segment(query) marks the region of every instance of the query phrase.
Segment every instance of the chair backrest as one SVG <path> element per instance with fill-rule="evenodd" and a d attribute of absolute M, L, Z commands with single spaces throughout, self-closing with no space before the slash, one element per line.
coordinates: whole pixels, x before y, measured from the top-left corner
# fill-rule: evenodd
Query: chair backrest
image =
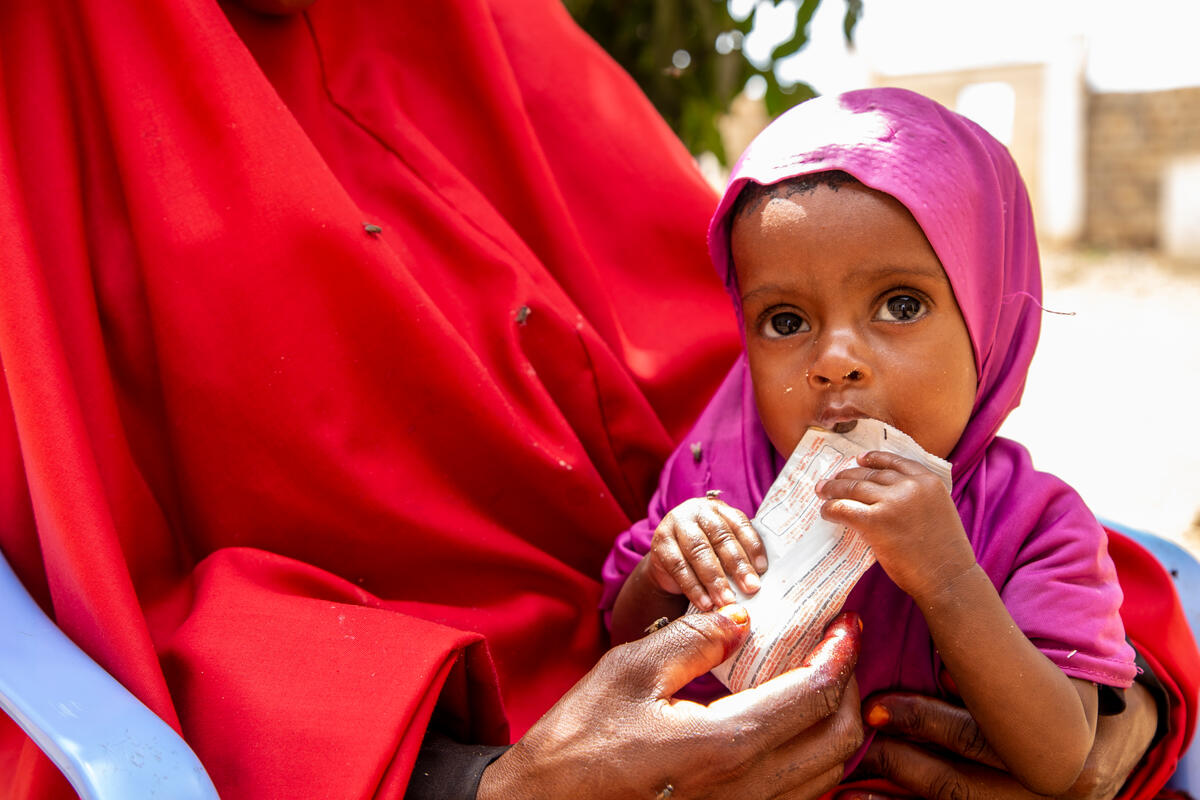
<path fill-rule="evenodd" d="M 1172 577 L 1194 637 L 1200 642 L 1200 561 L 1179 544 L 1153 534 L 1106 520 L 1101 520 L 1105 527 L 1123 534 L 1137 542 L 1154 555 Z M 1167 785 L 1172 788 L 1183 790 L 1193 797 L 1200 797 L 1200 748 L 1193 741 Z"/>
<path fill-rule="evenodd" d="M 68 639 L 32 599 L 0 552 L 0 656 L 0 706 L 56 764 L 83 800 L 126 800 L 130 798 L 167 797 L 177 800 L 218 800 L 217 792 L 199 760 L 179 735 Z"/>

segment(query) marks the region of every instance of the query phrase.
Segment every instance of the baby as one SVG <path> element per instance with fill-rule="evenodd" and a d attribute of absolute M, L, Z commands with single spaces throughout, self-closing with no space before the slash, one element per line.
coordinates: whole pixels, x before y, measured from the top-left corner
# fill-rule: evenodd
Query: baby
<path fill-rule="evenodd" d="M 743 323 L 745 351 L 687 439 L 668 462 L 647 518 L 619 537 L 605 566 L 605 605 L 615 642 L 636 638 L 659 616 L 677 617 L 690 601 L 703 610 L 735 601 L 729 582 L 753 594 L 767 565 L 761 541 L 746 519 L 810 425 L 835 430 L 867 417 L 886 421 L 953 465 L 953 492 L 922 465 L 888 452 L 865 452 L 854 466 L 817 485 L 823 518 L 857 530 L 873 548 L 878 564 L 864 575 L 845 604 L 864 618 L 863 647 L 857 674 L 862 694 L 896 688 L 960 696 L 1005 766 L 1032 791 L 1054 795 L 1072 786 L 1092 746 L 1100 689 L 1128 687 L 1136 671 L 1118 614 L 1121 597 L 1102 529 L 1076 493 L 1056 478 L 1034 471 L 1025 448 L 995 434 L 1020 397 L 1039 329 L 1040 272 L 1027 192 L 1007 150 L 979 127 L 924 97 L 902 90 L 880 88 L 810 101 L 783 115 L 756 139 L 737 166 L 710 228 L 710 251 Z"/>

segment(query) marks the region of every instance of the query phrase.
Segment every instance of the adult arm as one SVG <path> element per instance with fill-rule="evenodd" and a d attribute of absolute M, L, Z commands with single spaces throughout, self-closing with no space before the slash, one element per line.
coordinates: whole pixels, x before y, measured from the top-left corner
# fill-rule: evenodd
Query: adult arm
<path fill-rule="evenodd" d="M 812 798 L 833 788 L 841 778 L 844 762 L 863 741 L 852 676 L 858 647 L 858 626 L 849 615 L 837 619 L 804 665 L 752 689 L 703 705 L 671 698 L 687 682 L 720 663 L 745 637 L 748 621 L 744 613 L 728 612 L 688 615 L 639 640 L 613 649 L 508 751 L 485 770 L 478 794 L 479 800 L 556 797 L 594 798 L 667 797 L 743 798 Z"/>
<path fill-rule="evenodd" d="M 886 779 L 902 789 L 932 800 L 1030 800 L 1036 796 L 1008 774 L 985 741 L 975 721 L 965 709 L 937 698 L 905 693 L 886 693 L 871 697 L 864 705 L 868 717 L 879 729 L 859 768 L 859 773 L 869 773 Z M 1112 800 L 1146 752 L 1156 731 L 1158 716 L 1154 699 L 1144 686 L 1137 682 L 1125 691 L 1126 708 L 1120 713 L 1098 717 L 1095 742 L 1084 767 L 1073 786 L 1060 796 L 1069 800 Z M 839 800 L 893 797 L 893 792 L 877 788 L 852 788 L 840 794 Z"/>

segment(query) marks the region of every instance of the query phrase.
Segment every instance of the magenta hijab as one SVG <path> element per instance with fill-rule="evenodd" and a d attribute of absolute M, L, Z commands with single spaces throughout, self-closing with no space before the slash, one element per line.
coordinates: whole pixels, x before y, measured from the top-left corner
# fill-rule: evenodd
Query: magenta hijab
<path fill-rule="evenodd" d="M 1040 649 L 1072 676 L 1127 687 L 1134 676 L 1133 657 L 1118 616 L 1121 594 L 1102 528 L 1077 494 L 1058 478 L 1035 471 L 1024 447 L 996 435 L 1003 421 L 1019 402 L 1039 334 L 1041 286 L 1038 252 L 1029 200 L 1021 177 L 1006 148 L 976 124 L 925 97 L 905 90 L 883 87 L 810 100 L 784 113 L 756 138 L 738 162 L 709 228 L 710 255 L 741 313 L 729 248 L 732 207 L 746 183 L 771 184 L 802 175 L 838 169 L 899 200 L 914 215 L 945 269 L 966 322 L 980 379 L 972 415 L 949 459 L 953 464 L 953 497 L 980 565 L 993 581 L 1018 625 Z M 619 537 L 605 565 L 604 607 L 609 609 L 622 582 L 647 550 L 655 527 L 672 507 L 711 488 L 723 490 L 722 498 L 752 516 L 782 465 L 759 421 L 744 353 L 678 450 L 668 460 L 647 517 Z M 863 576 L 845 605 L 864 616 L 864 642 L 857 675 L 863 692 L 894 688 L 936 693 L 938 664 L 925 622 L 913 603 L 876 565 Z"/>

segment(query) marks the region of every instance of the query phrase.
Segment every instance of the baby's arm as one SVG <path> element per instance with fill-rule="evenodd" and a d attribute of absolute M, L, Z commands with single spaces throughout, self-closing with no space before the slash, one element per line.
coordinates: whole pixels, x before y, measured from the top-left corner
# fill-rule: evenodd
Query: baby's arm
<path fill-rule="evenodd" d="M 870 542 L 881 565 L 895 583 L 912 597 L 925 617 L 935 644 L 964 701 L 988 741 L 1014 776 L 1035 793 L 1059 795 L 1073 784 L 1091 749 L 1096 722 L 1097 690 L 1092 683 L 1069 678 L 1028 640 L 1012 619 L 990 579 L 977 563 L 952 500 L 942 482 L 920 464 L 893 454 L 874 451 L 859 456 L 858 465 L 817 486 L 824 517 L 857 530 Z"/>
<path fill-rule="evenodd" d="M 1008 768 L 1026 787 L 1040 794 L 1058 795 L 1073 785 L 1093 745 L 1098 703 L 1096 684 L 1068 677 L 1029 641 L 1012 619 L 988 576 L 977 564 L 935 596 L 918 601 L 940 655 L 973 717 Z"/>
<path fill-rule="evenodd" d="M 731 576 L 745 594 L 753 594 L 759 587 L 758 574 L 766 568 L 766 557 L 761 541 L 744 513 L 715 498 L 707 497 L 685 501 L 666 515 L 656 529 L 648 552 L 630 574 L 620 591 L 613 607 L 611 630 L 614 644 L 641 637 L 648 626 L 661 617 L 673 618 L 683 613 L 689 600 L 703 611 L 736 601 L 729 582 Z"/>

